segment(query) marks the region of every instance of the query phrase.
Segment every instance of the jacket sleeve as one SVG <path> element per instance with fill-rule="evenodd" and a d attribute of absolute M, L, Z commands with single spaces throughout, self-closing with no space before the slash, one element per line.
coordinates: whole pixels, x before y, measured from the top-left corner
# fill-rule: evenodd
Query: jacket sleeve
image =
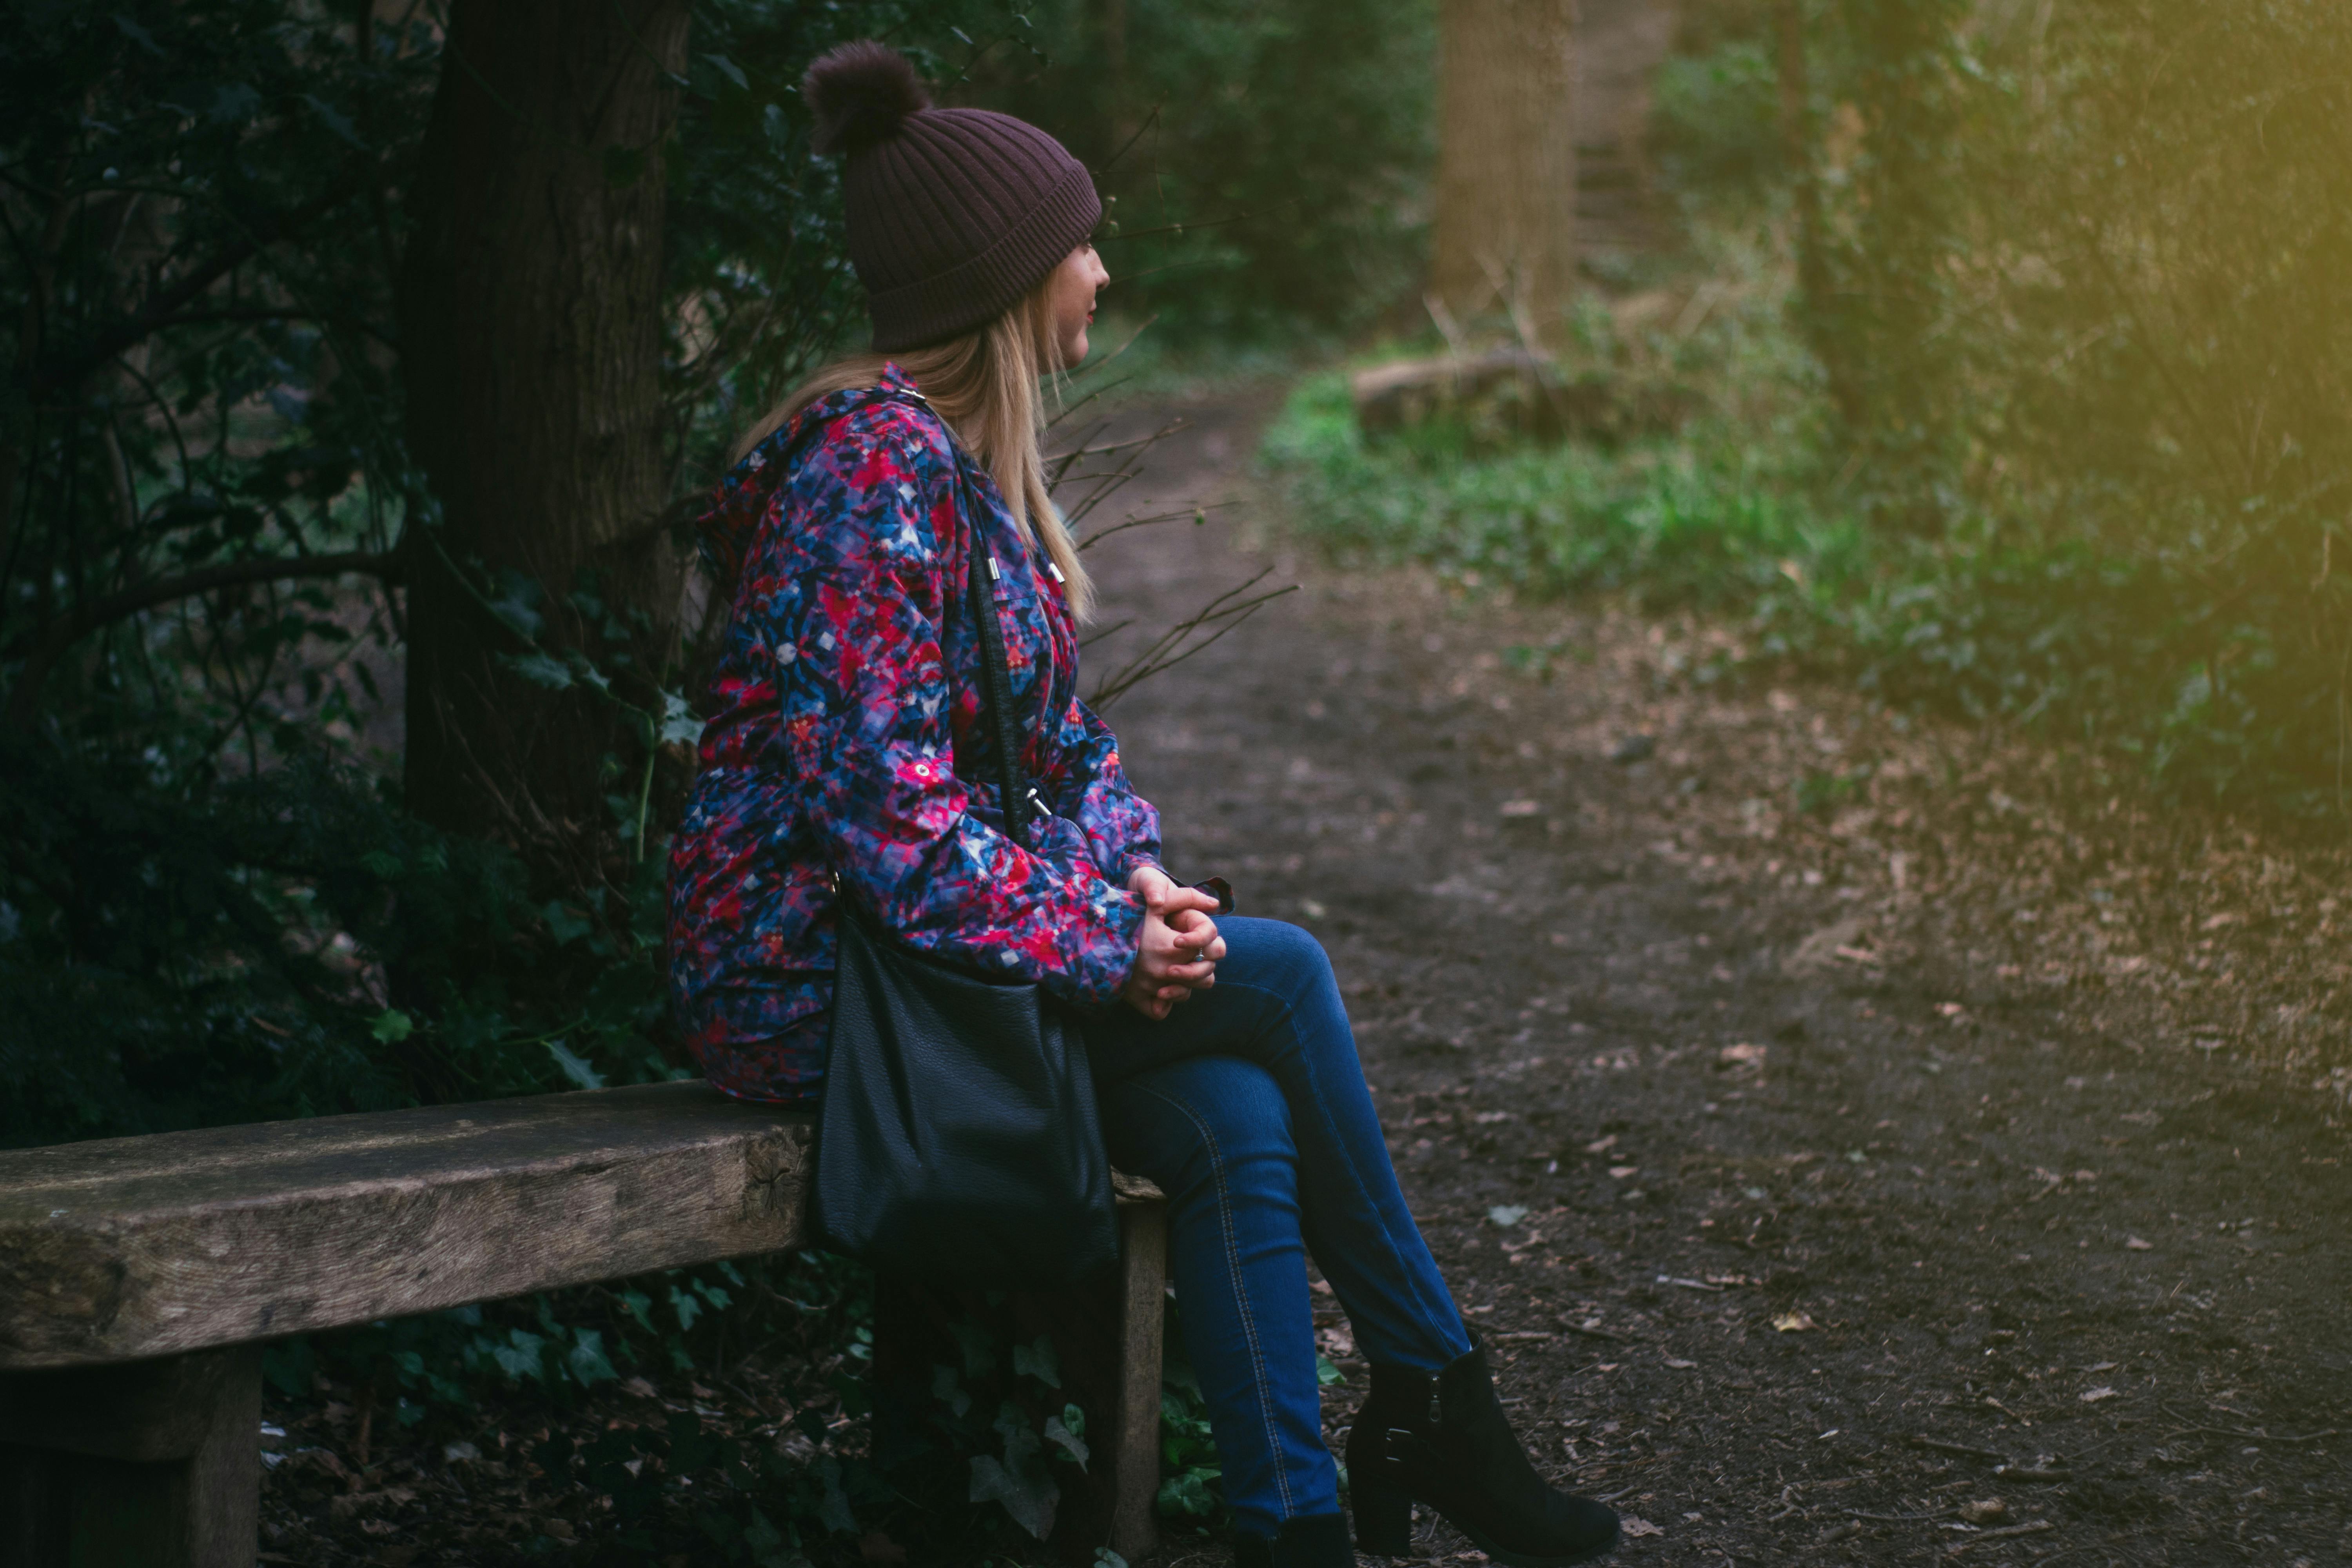
<path fill-rule="evenodd" d="M 1074 695 L 1061 722 L 1054 768 L 1046 782 L 1055 813 L 1076 823 L 1084 833 L 1094 862 L 1105 877 L 1122 887 L 1138 866 L 1160 864 L 1161 842 L 1156 808 L 1136 794 L 1121 765 L 1116 735 L 1096 712 Z"/>
<path fill-rule="evenodd" d="M 911 947 L 1043 985 L 1049 993 L 1087 1006 L 1111 1003 L 1134 963 L 1142 912 L 1139 902 L 1079 857 L 1060 865 L 1029 853 L 973 812 L 973 793 L 954 771 L 953 714 L 975 715 L 975 700 L 951 690 L 941 645 L 944 614 L 959 585 L 940 542 L 955 530 L 951 460 L 922 421 L 887 408 L 864 412 L 795 477 L 789 521 L 799 536 L 793 562 L 763 612 L 777 664 L 786 761 L 802 796 L 801 812 L 851 895 Z"/>

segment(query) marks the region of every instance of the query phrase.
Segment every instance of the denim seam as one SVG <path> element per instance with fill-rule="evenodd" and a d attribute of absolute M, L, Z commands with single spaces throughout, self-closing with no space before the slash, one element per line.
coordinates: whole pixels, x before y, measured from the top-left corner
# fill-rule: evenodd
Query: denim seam
<path fill-rule="evenodd" d="M 1170 1106 L 1192 1123 L 1210 1152 L 1210 1167 L 1215 1183 L 1219 1217 L 1235 1299 L 1253 1367 L 1253 1387 L 1268 1446 L 1269 1459 L 1285 1521 L 1295 1515 L 1284 1459 L 1284 1450 L 1273 1412 L 1273 1402 L 1267 1369 L 1241 1266 L 1223 1160 L 1214 1131 L 1191 1107 L 1156 1089 L 1146 1087 L 1144 1092 Z"/>
<path fill-rule="evenodd" d="M 1286 995 L 1265 986 L 1238 982 L 1228 982 L 1235 990 L 1252 993 L 1270 999 L 1280 1014 L 1276 1024 L 1269 1025 L 1266 1033 L 1277 1026 L 1286 1029 L 1293 1045 L 1303 1059 L 1307 1054 L 1302 1034 L 1296 1021 L 1296 1010 Z M 1372 1199 L 1353 1160 L 1342 1160 L 1357 1187 L 1359 1199 L 1370 1210 L 1379 1229 L 1393 1251 L 1403 1250 L 1376 1201 Z M 1446 1314 L 1433 1310 L 1412 1270 L 1405 1270 L 1408 1285 L 1426 1323 L 1442 1342 L 1443 1336 L 1441 1325 Z M 1334 1147 L 1345 1150 L 1346 1141 L 1330 1120 L 1318 1093 L 1308 1097 L 1315 1101 L 1315 1112 Z M 1459 1317 L 1450 1300 L 1444 1305 L 1448 1312 Z"/>

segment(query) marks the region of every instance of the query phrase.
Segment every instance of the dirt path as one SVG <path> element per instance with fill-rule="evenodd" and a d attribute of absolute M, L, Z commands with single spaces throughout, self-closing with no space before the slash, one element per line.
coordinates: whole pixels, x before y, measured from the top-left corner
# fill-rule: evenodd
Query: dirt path
<path fill-rule="evenodd" d="M 2210 1051 L 2150 1047 L 2000 952 L 1888 935 L 1962 927 L 1862 828 L 1781 826 L 1793 776 L 1854 742 L 1855 706 L 1834 693 L 1707 686 L 1692 631 L 1598 612 L 1454 603 L 1414 575 L 1347 576 L 1288 552 L 1263 504 L 1106 546 L 1098 562 L 1112 615 L 1166 618 L 1269 562 L 1305 590 L 1114 710 L 1132 773 L 1162 809 L 1176 868 L 1233 878 L 1247 911 L 1301 921 L 1331 949 L 1409 1193 L 1465 1310 L 1503 1356 L 1506 1390 L 1542 1464 L 1642 1521 L 1621 1560 L 1673 1563 L 2265 1563 L 2352 1562 L 2344 1457 L 2352 1447 L 2352 1271 L 2342 1133 L 2317 1100 L 2290 1099 Z M 1141 507 L 1242 496 L 1262 399 L 1193 410 L 1194 427 L 1156 453 Z M 1510 669 L 1507 649 L 1549 643 L 1559 651 L 1549 684 Z M 1336 1437 L 1354 1395 L 1343 1386 L 1328 1408 Z"/>

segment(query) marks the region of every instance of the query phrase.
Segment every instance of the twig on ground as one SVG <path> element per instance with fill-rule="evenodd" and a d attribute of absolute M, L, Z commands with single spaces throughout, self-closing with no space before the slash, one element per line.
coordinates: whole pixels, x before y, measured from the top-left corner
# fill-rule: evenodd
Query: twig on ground
<path fill-rule="evenodd" d="M 2049 1520 L 2029 1521 L 2013 1526 L 1984 1531 L 1951 1546 L 1947 1552 L 1947 1557 L 1956 1557 L 1989 1542 L 2043 1532 L 2055 1529 Z"/>
<path fill-rule="evenodd" d="M 2297 1436 L 2273 1436 L 2259 1430 L 2210 1426 L 2198 1423 L 2190 1416 L 2172 1406 L 2167 1405 L 2159 1407 L 2170 1419 L 2182 1424 L 2177 1435 L 2194 1433 L 2227 1436 L 2251 1442 L 2272 1443 L 2292 1446 L 2318 1441 L 2341 1436 L 2340 1429 L 2329 1428 Z"/>
<path fill-rule="evenodd" d="M 1559 1326 L 1562 1331 L 1587 1338 L 1619 1343 L 1632 1342 L 1624 1336 L 1604 1330 L 1583 1327 L 1562 1321 Z"/>
<path fill-rule="evenodd" d="M 2007 1455 L 1988 1449 L 1915 1435 L 1910 1440 L 1913 1446 L 1936 1451 L 1987 1459 L 2001 1464 L 2009 1463 Z"/>
<path fill-rule="evenodd" d="M 1907 1514 L 1887 1514 L 1851 1510 L 1843 1510 L 1848 1518 L 1876 1522 L 1916 1522 L 1948 1517 L 1959 1511 L 1957 1505 L 1927 1512 Z"/>

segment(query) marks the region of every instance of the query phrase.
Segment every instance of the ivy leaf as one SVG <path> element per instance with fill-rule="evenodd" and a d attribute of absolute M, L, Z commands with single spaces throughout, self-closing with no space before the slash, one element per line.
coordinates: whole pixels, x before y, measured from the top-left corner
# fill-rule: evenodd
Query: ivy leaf
<path fill-rule="evenodd" d="M 1013 1364 L 1015 1374 L 1034 1376 L 1048 1386 L 1058 1389 L 1062 1386 L 1056 1353 L 1049 1337 L 1041 1334 L 1032 1345 L 1015 1345 L 1013 1354 Z"/>
<path fill-rule="evenodd" d="M 658 731 L 659 742 L 664 744 L 684 742 L 691 745 L 698 741 L 704 724 L 682 697 L 674 692 L 663 692 L 664 710 Z"/>
<path fill-rule="evenodd" d="M 551 690 L 564 690 L 573 684 L 572 672 L 564 664 L 541 650 L 522 655 L 499 655 L 499 660 L 505 667 L 531 682 Z"/>
<path fill-rule="evenodd" d="M 958 1342 L 962 1356 L 964 1375 L 971 1378 L 983 1377 L 995 1369 L 998 1363 L 989 1331 L 966 1319 L 951 1325 L 951 1331 Z"/>
<path fill-rule="evenodd" d="M 794 1559 L 786 1551 L 788 1543 L 784 1536 L 755 1504 L 750 1508 L 751 1521 L 742 1531 L 742 1540 L 759 1568 L 781 1568 Z"/>
<path fill-rule="evenodd" d="M 161 58 L 166 53 L 158 44 L 149 30 L 127 16 L 118 13 L 112 18 L 121 32 L 152 55 Z"/>
<path fill-rule="evenodd" d="M 604 1077 L 591 1063 L 568 1048 L 561 1039 L 543 1041 L 545 1047 L 567 1079 L 582 1089 L 597 1089 L 605 1087 Z"/>
<path fill-rule="evenodd" d="M 414 1020 L 404 1011 L 397 1009 L 385 1009 L 371 1024 L 371 1034 L 377 1041 L 386 1044 L 397 1044 L 408 1038 L 415 1029 Z"/>
<path fill-rule="evenodd" d="M 539 1381 L 544 1381 L 543 1346 L 545 1342 L 542 1337 L 520 1329 L 510 1331 L 509 1344 L 489 1343 L 490 1354 L 496 1364 L 510 1377 L 518 1381 L 527 1378 Z"/>
<path fill-rule="evenodd" d="M 977 1502 L 998 1501 L 1016 1523 L 1041 1542 L 1050 1535 L 1059 1498 L 1058 1489 L 1049 1480 L 1032 1479 L 1008 1469 L 995 1458 L 982 1455 L 971 1458 L 968 1501 Z"/>
<path fill-rule="evenodd" d="M 617 1374 L 603 1347 L 601 1331 L 593 1330 L 581 1330 L 576 1331 L 576 1342 L 565 1356 L 565 1364 L 575 1381 L 585 1386 L 606 1381 L 617 1381 Z"/>
<path fill-rule="evenodd" d="M 954 1368 L 943 1363 L 936 1364 L 932 1390 L 933 1397 L 947 1405 L 955 1417 L 961 1418 L 968 1412 L 972 1402 L 971 1395 L 962 1388 Z"/>
<path fill-rule="evenodd" d="M 1078 1434 L 1072 1431 L 1063 1416 L 1048 1415 L 1044 1426 L 1044 1436 L 1048 1442 L 1062 1449 L 1082 1470 L 1086 1469 L 1090 1455 L 1089 1447 Z M 1072 1405 L 1065 1409 L 1074 1414 L 1077 1407 Z M 1082 1430 L 1084 1421 L 1081 1415 L 1080 1423 Z"/>
<path fill-rule="evenodd" d="M 744 72 L 724 54 L 708 53 L 703 57 L 732 82 L 740 89 L 748 89 L 748 80 Z"/>
<path fill-rule="evenodd" d="M 544 589 L 537 580 L 510 570 L 501 574 L 499 581 L 499 595 L 491 607 L 499 619 L 526 638 L 535 638 L 544 622 L 538 607 L 544 595 Z"/>
<path fill-rule="evenodd" d="M 304 94 L 302 100 L 335 136 L 354 148 L 363 147 L 353 123 L 344 115 L 331 105 L 313 95 Z"/>
<path fill-rule="evenodd" d="M 819 1520 L 829 1531 L 856 1534 L 857 1524 L 842 1484 L 842 1468 L 839 1459 L 826 1455 L 815 1467 L 823 1485 L 823 1496 L 819 1510 Z"/>
<path fill-rule="evenodd" d="M 694 1321 L 704 1310 L 702 1301 L 674 1285 L 670 1289 L 668 1299 L 677 1317 L 682 1332 L 690 1331 Z"/>
<path fill-rule="evenodd" d="M 553 900 L 550 900 L 540 911 L 558 946 L 564 946 L 588 934 L 592 928 L 591 921 Z"/>

